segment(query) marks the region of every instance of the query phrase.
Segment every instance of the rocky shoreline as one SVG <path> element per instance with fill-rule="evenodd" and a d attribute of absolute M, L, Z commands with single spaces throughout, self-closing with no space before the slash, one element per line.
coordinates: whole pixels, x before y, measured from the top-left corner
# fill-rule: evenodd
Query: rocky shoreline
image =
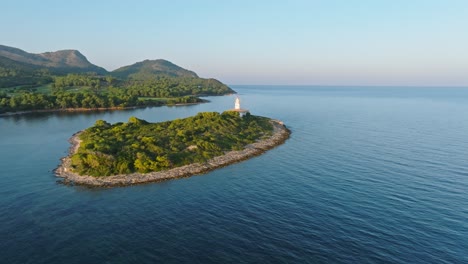
<path fill-rule="evenodd" d="M 81 131 L 73 135 L 69 141 L 72 144 L 69 155 L 61 159 L 61 164 L 55 170 L 56 176 L 64 178 L 63 183 L 82 185 L 93 187 L 104 187 L 123 186 L 154 182 L 177 178 L 187 177 L 206 173 L 213 170 L 257 156 L 277 146 L 282 144 L 289 138 L 290 130 L 285 127 L 282 122 L 276 120 L 272 120 L 273 128 L 273 132 L 271 136 L 267 138 L 248 145 L 243 150 L 237 151 L 229 151 L 224 155 L 213 158 L 204 163 L 196 163 L 174 168 L 168 170 L 148 173 L 138 173 L 126 174 L 103 177 L 96 177 L 79 175 L 71 171 L 71 155 L 77 151 L 81 142 L 79 138 Z"/>

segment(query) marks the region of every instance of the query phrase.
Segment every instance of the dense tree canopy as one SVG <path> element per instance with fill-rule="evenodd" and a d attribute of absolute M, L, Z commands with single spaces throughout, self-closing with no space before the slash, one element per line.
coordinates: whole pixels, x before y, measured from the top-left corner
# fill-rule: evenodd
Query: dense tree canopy
<path fill-rule="evenodd" d="M 260 138 L 272 134 L 272 125 L 267 118 L 249 115 L 242 118 L 235 112 L 228 112 L 221 113 L 213 112 L 204 112 L 192 117 L 159 123 L 149 123 L 131 116 L 127 123 L 117 123 L 112 125 L 102 120 L 96 121 L 95 125 L 85 130 L 80 136 L 82 142 L 78 151 L 72 157 L 72 167 L 81 175 L 104 176 L 137 172 L 143 173 L 162 170 L 197 162 L 202 162 L 231 150 L 238 150 Z"/>
<path fill-rule="evenodd" d="M 73 109 L 116 108 L 138 106 L 156 106 L 168 104 L 189 103 L 195 103 L 204 101 L 195 96 L 204 95 L 220 95 L 233 92 L 230 88 L 216 80 L 191 77 L 157 77 L 146 80 L 118 80 L 111 76 L 98 76 L 94 74 L 69 74 L 65 76 L 55 76 L 50 89 L 46 92 L 39 92 L 32 86 L 24 87 L 3 92 L 0 97 L 0 113 L 33 110 L 64 109 Z"/>
<path fill-rule="evenodd" d="M 17 63 L 11 61 L 5 62 L 5 58 L 0 58 L 0 88 L 5 87 L 9 87 L 23 85 L 32 86 L 43 85 L 51 82 L 52 78 L 50 72 L 46 69 L 38 69 L 34 67 L 25 67 L 22 65 L 17 66 Z M 5 65 L 7 63 L 8 67 Z"/>

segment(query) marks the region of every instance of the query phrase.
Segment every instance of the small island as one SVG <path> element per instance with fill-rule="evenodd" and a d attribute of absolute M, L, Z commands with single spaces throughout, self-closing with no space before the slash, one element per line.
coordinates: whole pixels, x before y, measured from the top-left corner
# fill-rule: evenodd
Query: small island
<path fill-rule="evenodd" d="M 107 187 L 114 186 L 123 186 L 190 176 L 200 174 L 259 155 L 272 148 L 285 142 L 291 132 L 279 121 L 270 119 L 265 117 L 255 116 L 248 113 L 241 115 L 237 111 L 230 110 L 222 113 L 212 112 L 203 112 L 191 117 L 158 123 L 150 123 L 132 116 L 127 123 L 110 124 L 102 120 L 96 121 L 95 125 L 77 133 L 69 140 L 72 144 L 69 156 L 63 158 L 61 164 L 55 171 L 56 175 L 64 178 L 64 182 L 82 185 Z"/>

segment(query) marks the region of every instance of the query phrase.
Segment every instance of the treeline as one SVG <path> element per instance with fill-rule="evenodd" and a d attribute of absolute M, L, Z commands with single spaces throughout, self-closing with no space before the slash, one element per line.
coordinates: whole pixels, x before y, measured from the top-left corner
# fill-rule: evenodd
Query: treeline
<path fill-rule="evenodd" d="M 160 77 L 155 79 L 143 80 L 130 80 L 125 82 L 122 87 L 128 90 L 128 94 L 135 95 L 142 97 L 175 97 L 189 95 L 221 95 L 235 92 L 227 86 L 216 80 L 212 79 L 207 79 L 187 77 Z"/>
<path fill-rule="evenodd" d="M 9 89 L 9 93 L 4 92 L 0 96 L 0 113 L 22 111 L 57 109 L 74 108 L 108 108 L 142 106 L 156 106 L 168 104 L 191 103 L 203 102 L 195 95 L 220 95 L 235 92 L 217 80 L 186 77 L 159 77 L 149 80 L 133 80 L 123 81 L 110 76 L 100 76 L 89 74 L 69 74 L 65 76 L 54 76 L 52 86 L 49 93 L 36 92 L 34 87 Z"/>
<path fill-rule="evenodd" d="M 9 87 L 23 85 L 29 85 L 34 86 L 46 84 L 51 82 L 52 78 L 48 70 L 44 69 L 36 70 L 30 69 L 32 70 L 27 71 L 23 69 L 12 67 L 0 67 L 0 88 L 5 87 Z"/>
<path fill-rule="evenodd" d="M 149 123 L 131 116 L 128 123 L 117 123 L 112 125 L 102 120 L 96 121 L 95 125 L 85 130 L 79 137 L 82 141 L 78 152 L 71 157 L 72 165 L 75 171 L 82 175 L 103 176 L 136 172 L 143 173 L 162 170 L 185 165 L 196 162 L 203 162 L 216 156 L 222 155 L 225 151 L 238 150 L 260 138 L 272 134 L 272 125 L 267 118 L 249 115 L 241 119 L 237 112 L 225 112 L 221 114 L 214 112 L 204 112 L 188 118 L 159 123 Z"/>
<path fill-rule="evenodd" d="M 141 97 L 154 97 L 163 98 L 176 97 L 190 95 L 221 95 L 235 92 L 231 88 L 214 79 L 206 79 L 190 77 L 169 77 L 163 76 L 145 80 L 134 80 L 120 81 L 111 76 L 98 76 L 78 74 L 70 74 L 60 77 L 54 77 L 53 88 L 81 87 L 100 88 L 105 88 L 112 86 L 122 89 L 126 94 Z"/>
<path fill-rule="evenodd" d="M 134 97 L 113 95 L 81 92 L 74 93 L 64 92 L 55 93 L 52 95 L 47 95 L 39 93 L 34 93 L 26 92 L 10 97 L 4 94 L 0 96 L 0 113 L 22 111 L 44 110 L 57 109 L 84 108 L 108 108 L 134 106 L 144 105 L 151 102 L 145 102 L 138 100 L 138 97 Z"/>
<path fill-rule="evenodd" d="M 104 85 L 106 86 L 113 85 L 116 81 L 115 77 L 109 76 L 105 76 L 105 77 L 93 75 L 75 74 L 69 74 L 65 76 L 55 76 L 53 80 L 53 88 L 80 87 L 84 87 L 99 88 Z"/>
<path fill-rule="evenodd" d="M 141 99 L 136 96 L 130 96 L 123 93 L 114 94 L 110 93 L 105 93 L 101 94 L 89 92 L 77 92 L 73 93 L 69 92 L 59 92 L 49 95 L 38 93 L 25 92 L 14 96 L 9 96 L 4 93 L 0 93 L 0 113 L 23 111 L 45 110 L 60 109 L 73 109 L 84 108 L 88 109 L 105 108 L 123 108 L 127 107 L 158 106 L 167 104 L 192 103 L 202 102 L 202 100 L 198 98 L 190 96 L 179 97 L 164 101 L 158 100 L 145 100 Z"/>

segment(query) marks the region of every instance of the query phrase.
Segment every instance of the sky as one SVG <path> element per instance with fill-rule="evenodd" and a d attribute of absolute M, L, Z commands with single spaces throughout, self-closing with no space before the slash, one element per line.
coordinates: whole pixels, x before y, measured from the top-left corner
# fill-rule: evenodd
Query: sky
<path fill-rule="evenodd" d="M 460 0 L 270 0 L 231 1 L 209 0 L 125 1 L 121 0 L 107 1 L 2 0 L 0 22 L 0 44 L 15 47 L 35 53 L 65 49 L 76 49 L 83 53 L 91 62 L 110 70 L 146 59 L 166 59 L 180 66 L 195 71 L 200 77 L 213 77 L 228 84 L 351 85 L 468 86 L 468 1 Z"/>

